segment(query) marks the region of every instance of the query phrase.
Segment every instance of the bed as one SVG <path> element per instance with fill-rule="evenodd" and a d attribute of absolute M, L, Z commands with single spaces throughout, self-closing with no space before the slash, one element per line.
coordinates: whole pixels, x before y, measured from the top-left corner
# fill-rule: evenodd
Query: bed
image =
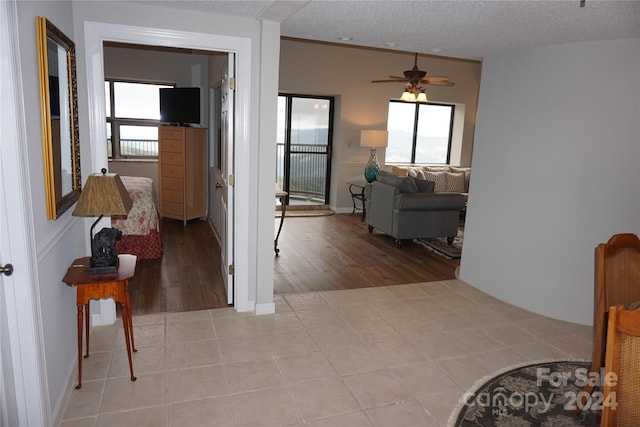
<path fill-rule="evenodd" d="M 115 216 L 111 217 L 112 226 L 122 232 L 122 237 L 116 242 L 116 252 L 121 253 L 135 254 L 138 258 L 147 259 L 160 258 L 162 254 L 162 245 L 161 222 L 153 189 L 153 181 L 149 178 L 144 177 L 120 176 L 120 177 L 132 200 L 133 204 L 131 209 L 127 216 Z"/>

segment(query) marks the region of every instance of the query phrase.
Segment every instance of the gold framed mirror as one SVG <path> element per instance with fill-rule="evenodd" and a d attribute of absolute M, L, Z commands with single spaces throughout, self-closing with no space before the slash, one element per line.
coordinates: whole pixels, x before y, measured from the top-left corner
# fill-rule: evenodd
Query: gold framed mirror
<path fill-rule="evenodd" d="M 57 219 L 79 199 L 81 186 L 79 132 L 77 117 L 77 94 L 75 48 L 74 42 L 44 17 L 36 17 L 40 96 L 46 202 L 48 219 Z"/>

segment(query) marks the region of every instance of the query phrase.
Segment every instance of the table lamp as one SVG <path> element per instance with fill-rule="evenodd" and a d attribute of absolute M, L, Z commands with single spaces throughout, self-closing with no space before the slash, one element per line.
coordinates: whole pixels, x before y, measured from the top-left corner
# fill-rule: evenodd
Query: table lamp
<path fill-rule="evenodd" d="M 89 217 L 98 216 L 97 220 L 92 224 L 90 231 L 91 255 L 89 274 L 104 274 L 117 272 L 118 258 L 115 248 L 116 240 L 122 235 L 121 231 L 111 228 L 104 228 L 94 236 L 93 230 L 103 216 L 122 215 L 127 215 L 132 206 L 132 201 L 118 174 L 109 173 L 103 168 L 100 174 L 93 174 L 89 176 L 82 190 L 77 204 L 72 214 L 74 216 Z"/>
<path fill-rule="evenodd" d="M 376 148 L 382 148 L 387 147 L 388 141 L 388 131 L 382 130 L 361 130 L 360 146 L 370 148 L 370 157 L 365 167 L 364 172 L 365 179 L 370 183 L 376 180 L 376 177 L 380 167 L 377 156 Z"/>

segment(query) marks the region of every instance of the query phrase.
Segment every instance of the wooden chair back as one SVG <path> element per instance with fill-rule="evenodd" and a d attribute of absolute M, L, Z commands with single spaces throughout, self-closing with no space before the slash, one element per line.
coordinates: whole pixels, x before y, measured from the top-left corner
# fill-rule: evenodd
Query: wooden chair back
<path fill-rule="evenodd" d="M 606 353 L 604 387 L 601 426 L 605 427 L 628 426 L 640 426 L 640 308 L 629 312 L 621 305 L 610 308 L 609 313 Z"/>
<path fill-rule="evenodd" d="M 635 234 L 626 233 L 613 235 L 607 243 L 602 243 L 597 246 L 595 258 L 595 294 L 593 351 L 590 371 L 598 373 L 604 364 L 605 348 L 607 332 L 607 322 L 609 307 L 619 305 L 627 307 L 640 301 L 640 240 Z M 593 386 L 588 385 L 583 389 L 590 394 L 593 390 Z"/>

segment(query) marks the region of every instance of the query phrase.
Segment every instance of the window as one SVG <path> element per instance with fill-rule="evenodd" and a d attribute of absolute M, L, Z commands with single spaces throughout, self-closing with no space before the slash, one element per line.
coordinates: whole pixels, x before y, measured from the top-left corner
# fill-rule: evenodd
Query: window
<path fill-rule="evenodd" d="M 454 112 L 455 107 L 451 105 L 430 103 L 416 103 L 391 100 L 389 104 L 388 123 L 389 138 L 385 159 L 386 164 L 449 164 Z"/>
<path fill-rule="evenodd" d="M 160 124 L 159 93 L 160 88 L 174 87 L 174 85 L 164 85 L 152 83 L 105 80 L 105 88 L 108 158 L 155 158 L 158 154 L 158 128 Z"/>

